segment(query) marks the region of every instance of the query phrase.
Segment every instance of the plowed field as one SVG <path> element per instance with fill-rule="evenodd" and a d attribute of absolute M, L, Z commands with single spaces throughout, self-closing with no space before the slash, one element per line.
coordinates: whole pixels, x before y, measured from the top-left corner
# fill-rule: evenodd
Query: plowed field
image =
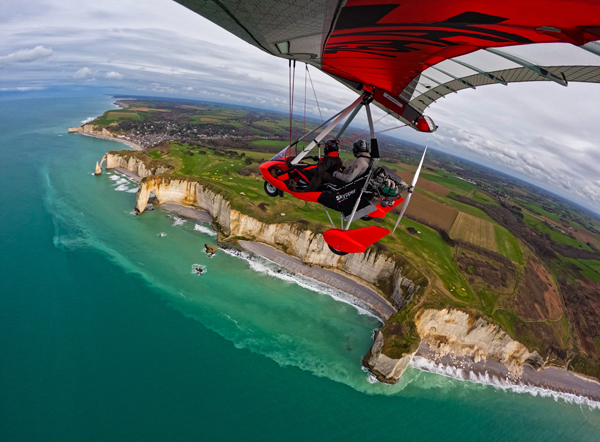
<path fill-rule="evenodd" d="M 494 228 L 494 224 L 490 222 L 462 212 L 459 212 L 455 220 L 449 233 L 450 237 L 463 240 L 483 247 L 493 251 L 497 251 L 497 249 Z"/>
<path fill-rule="evenodd" d="M 419 193 L 415 192 L 412 197 L 407 209 L 406 214 L 409 218 L 413 219 L 417 222 L 421 220 L 429 225 L 441 228 L 447 231 L 451 228 L 458 213 L 456 209 L 447 206 Z"/>

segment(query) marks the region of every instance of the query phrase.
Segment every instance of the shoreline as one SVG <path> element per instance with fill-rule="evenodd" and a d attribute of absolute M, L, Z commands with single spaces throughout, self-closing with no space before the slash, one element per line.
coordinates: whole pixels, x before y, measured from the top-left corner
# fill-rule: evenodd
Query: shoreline
<path fill-rule="evenodd" d="M 193 220 L 201 222 L 209 223 L 213 223 L 213 217 L 207 212 L 187 206 L 182 205 L 174 203 L 164 203 L 159 206 L 169 211 Z"/>
<path fill-rule="evenodd" d="M 124 139 L 108 136 L 82 132 L 81 130 L 77 132 L 72 132 L 82 135 L 96 138 L 108 140 L 117 142 L 126 145 L 134 150 L 139 151 L 143 151 L 144 149 L 136 143 Z"/>
<path fill-rule="evenodd" d="M 393 314 L 396 313 L 396 309 L 386 300 L 380 295 L 372 289 L 354 280 L 349 277 L 334 271 L 317 266 L 311 266 L 304 263 L 298 258 L 288 255 L 283 252 L 263 243 L 241 240 L 240 239 L 239 244 L 245 250 L 262 257 L 296 274 L 300 274 L 344 292 L 363 303 L 367 308 L 384 322 Z"/>
<path fill-rule="evenodd" d="M 600 408 L 600 382 L 562 368 L 550 367 L 538 371 L 527 365 L 523 366 L 522 372 L 516 376 L 508 370 L 504 364 L 494 359 L 483 359 L 476 362 L 473 357 L 457 355 L 441 355 L 422 341 L 410 364 L 414 368 L 464 381 L 488 385 L 501 389 L 517 392 L 526 392 L 536 396 L 560 398 L 569 403 L 586 404 L 591 407 Z M 361 305 L 353 304 L 358 308 L 365 308 L 384 324 L 396 310 L 387 300 L 365 284 L 335 271 L 305 264 L 299 259 L 266 244 L 252 241 L 240 240 L 239 244 L 242 249 L 267 260 L 295 274 L 304 276 L 345 293 Z M 206 211 L 174 203 L 163 203 L 162 207 L 169 211 L 195 221 L 211 223 L 213 219 Z M 122 174 L 139 183 L 140 177 L 121 168 L 114 168 L 116 172 Z"/>
<path fill-rule="evenodd" d="M 488 385 L 505 390 L 511 390 L 517 392 L 526 392 L 533 395 L 552 396 L 556 399 L 560 398 L 568 402 L 583 403 L 596 408 L 600 408 L 600 382 L 582 376 L 574 372 L 559 368 L 553 367 L 537 370 L 528 365 L 523 365 L 522 373 L 517 377 L 507 369 L 504 364 L 494 359 L 483 359 L 476 362 L 472 356 L 448 355 L 441 356 L 431 349 L 427 343 L 421 342 L 410 364 L 413 368 L 453 378 L 459 380 Z"/>

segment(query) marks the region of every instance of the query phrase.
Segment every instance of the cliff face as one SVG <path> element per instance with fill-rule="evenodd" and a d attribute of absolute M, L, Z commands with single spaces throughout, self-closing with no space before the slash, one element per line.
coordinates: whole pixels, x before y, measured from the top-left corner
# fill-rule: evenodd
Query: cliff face
<path fill-rule="evenodd" d="M 475 362 L 485 358 L 495 359 L 503 363 L 515 378 L 519 377 L 524 364 L 528 364 L 536 368 L 544 366 L 544 361 L 537 352 L 530 353 L 524 345 L 514 340 L 498 326 L 489 323 L 481 318 L 475 319 L 463 311 L 450 309 L 436 310 L 429 309 L 419 312 L 416 316 L 415 321 L 421 339 L 440 356 L 449 354 L 473 357 Z"/>
<path fill-rule="evenodd" d="M 459 357 L 469 357 L 476 363 L 484 359 L 493 359 L 502 363 L 508 369 L 509 379 L 518 380 L 523 372 L 523 365 L 527 364 L 537 369 L 544 366 L 544 359 L 536 352 L 531 352 L 522 344 L 514 340 L 498 326 L 489 323 L 481 318 L 477 319 L 460 310 L 448 309 L 438 310 L 432 309 L 420 310 L 415 317 L 416 328 L 421 339 L 417 349 L 403 354 L 401 358 L 392 358 L 384 355 L 384 334 L 380 331 L 376 333 L 374 345 L 366 356 L 363 362 L 381 382 L 390 383 L 396 383 L 417 353 L 422 355 L 421 350 L 424 346 L 427 350 L 427 357 L 435 360 L 444 356 Z"/>
<path fill-rule="evenodd" d="M 150 159 L 146 160 L 136 156 L 130 155 L 126 155 L 116 152 L 108 152 L 103 158 L 100 164 L 100 168 L 103 161 L 106 160 L 106 169 L 113 169 L 119 167 L 136 174 L 142 178 L 167 172 L 170 168 Z"/>
<path fill-rule="evenodd" d="M 363 363 L 377 378 L 381 382 L 393 384 L 398 381 L 410 363 L 413 357 L 416 352 L 412 352 L 404 355 L 398 359 L 391 358 L 383 354 L 384 337 L 382 331 L 376 331 L 374 343 L 368 354 L 364 358 Z"/>
<path fill-rule="evenodd" d="M 419 287 L 403 275 L 402 268 L 393 258 L 373 251 L 343 256 L 333 255 L 329 250 L 322 235 L 300 229 L 291 224 L 266 224 L 232 209 L 230 203 L 223 196 L 203 187 L 200 183 L 184 179 L 175 179 L 171 177 L 150 176 L 141 182 L 136 201 L 136 210 L 139 214 L 146 209 L 151 191 L 161 204 L 168 202 L 196 207 L 207 211 L 219 225 L 226 236 L 239 236 L 285 249 L 286 253 L 297 257 L 306 263 L 339 270 L 375 285 L 380 285 L 385 280 L 388 293 L 396 307 L 400 308 L 409 303 Z M 491 358 L 502 362 L 517 379 L 525 363 L 538 367 L 544 365 L 544 361 L 536 352 L 530 353 L 524 345 L 512 339 L 500 327 L 489 324 L 484 319 L 476 319 L 459 310 L 437 310 L 429 309 L 420 311 L 415 318 L 416 327 L 422 342 L 427 344 L 436 354 L 442 356 L 447 354 L 469 356 L 477 361 L 483 358 Z M 413 358 L 418 342 L 394 359 L 384 354 L 384 334 L 377 331 L 374 344 L 364 362 L 381 381 L 391 383 L 397 382 Z M 126 164 L 130 171 L 131 164 Z"/>
<path fill-rule="evenodd" d="M 91 124 L 85 124 L 79 128 L 78 132 L 97 135 L 108 136 L 112 137 L 114 136 L 110 131 L 105 128 L 100 128 L 99 126 L 95 126 Z"/>
<path fill-rule="evenodd" d="M 402 270 L 393 259 L 375 252 L 368 251 L 363 254 L 352 254 L 341 256 L 333 255 L 324 240 L 322 235 L 306 230 L 299 229 L 289 224 L 266 224 L 231 208 L 230 203 L 222 196 L 205 188 L 195 181 L 158 177 L 151 177 L 142 181 L 137 197 L 135 210 L 140 213 L 145 210 L 151 191 L 161 204 L 169 202 L 197 207 L 208 212 L 220 226 L 226 236 L 239 236 L 285 249 L 286 253 L 297 257 L 306 263 L 327 268 L 338 269 L 375 285 L 382 281 L 386 281 L 388 286 L 393 288 L 392 299 L 399 306 L 413 295 L 419 287 L 402 276 Z"/>

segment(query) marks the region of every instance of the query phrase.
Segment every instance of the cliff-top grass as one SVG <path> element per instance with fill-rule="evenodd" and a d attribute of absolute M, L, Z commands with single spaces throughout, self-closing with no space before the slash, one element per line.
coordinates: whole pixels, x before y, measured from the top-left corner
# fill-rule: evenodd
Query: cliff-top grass
<path fill-rule="evenodd" d="M 258 171 L 258 164 L 272 157 L 270 153 L 243 150 L 227 151 L 172 142 L 170 149 L 152 149 L 146 154 L 154 160 L 168 161 L 175 169 L 164 178 L 196 180 L 206 187 L 224 196 L 231 202 L 232 208 L 266 223 L 290 223 L 301 229 L 306 229 L 319 233 L 331 228 L 326 213 L 321 205 L 296 199 L 290 196 L 272 198 L 266 195 L 263 188 L 264 182 Z M 419 297 L 418 307 L 411 305 L 409 309 L 411 318 L 421 307 L 434 308 L 457 307 L 471 312 L 499 324 L 515 338 L 519 337 L 527 341 L 531 349 L 543 350 L 545 343 L 531 330 L 532 324 L 523 322 L 511 309 L 497 309 L 507 297 L 512 296 L 512 288 L 509 294 L 497 292 L 490 288 L 484 290 L 473 288 L 469 271 L 462 273 L 457 264 L 456 257 L 459 249 L 445 242 L 437 231 L 405 217 L 397 231 L 381 240 L 378 247 L 388 253 L 400 256 L 428 280 L 428 286 Z M 473 192 L 473 185 L 435 172 L 428 172 L 427 179 L 454 190 L 450 195 L 443 196 L 430 191 L 420 190 L 425 194 L 444 204 L 463 212 L 493 223 L 498 251 L 516 263 L 515 271 L 519 274 L 523 271 L 521 251 L 517 240 L 479 209 L 453 200 L 452 196 L 459 192 L 465 195 Z M 407 340 L 402 339 L 389 348 L 390 355 L 395 354 L 411 342 L 410 335 Z M 378 221 L 378 225 L 392 229 L 397 218 L 392 215 Z M 389 167 L 400 172 L 411 169 L 408 165 L 384 162 Z M 365 227 L 373 223 L 360 220 L 353 222 L 353 228 Z M 549 326 L 558 334 L 562 333 L 561 324 L 552 322 Z M 480 256 L 481 262 L 494 263 L 493 259 Z M 344 151 L 341 157 L 348 162 L 351 156 Z M 332 213 L 335 222 L 339 226 L 339 219 Z M 512 284 L 518 284 L 517 278 Z M 412 234 L 407 231 L 412 228 Z"/>

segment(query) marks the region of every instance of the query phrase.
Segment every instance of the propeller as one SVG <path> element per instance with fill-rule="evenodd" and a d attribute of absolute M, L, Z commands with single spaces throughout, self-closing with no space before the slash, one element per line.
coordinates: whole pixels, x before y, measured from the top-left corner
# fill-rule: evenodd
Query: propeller
<path fill-rule="evenodd" d="M 424 151 L 419 165 L 417 169 L 410 187 L 408 191 L 407 197 L 404 203 L 397 221 L 391 233 L 394 233 L 407 208 L 409 202 L 417 182 L 424 160 L 427 149 L 427 145 Z"/>

